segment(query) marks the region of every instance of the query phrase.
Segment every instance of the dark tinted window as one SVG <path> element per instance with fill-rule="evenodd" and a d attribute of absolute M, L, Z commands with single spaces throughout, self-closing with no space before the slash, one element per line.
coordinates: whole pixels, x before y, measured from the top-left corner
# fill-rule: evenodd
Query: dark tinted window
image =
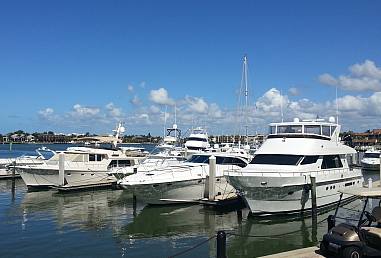
<path fill-rule="evenodd" d="M 363 157 L 364 158 L 380 158 L 380 154 L 376 153 L 365 153 Z"/>
<path fill-rule="evenodd" d="M 323 156 L 323 160 L 321 168 L 323 169 L 338 168 L 343 167 L 342 163 L 340 159 L 339 155 L 326 155 L 328 156 Z"/>
<path fill-rule="evenodd" d="M 131 165 L 131 161 L 129 160 L 119 160 L 118 163 L 119 166 L 130 166 Z"/>
<path fill-rule="evenodd" d="M 301 165 L 312 164 L 316 163 L 319 157 L 320 156 L 305 156 L 302 162 L 300 163 Z"/>
<path fill-rule="evenodd" d="M 203 138 L 191 137 L 186 140 L 188 141 L 198 141 L 207 142 L 207 139 Z"/>
<path fill-rule="evenodd" d="M 291 155 L 271 154 L 257 154 L 259 155 L 255 155 L 255 156 L 250 163 L 251 164 L 260 164 L 279 165 L 297 165 L 300 160 L 303 156 L 299 155 Z"/>
<path fill-rule="evenodd" d="M 208 163 L 209 161 L 209 156 L 201 155 L 193 155 L 188 161 L 188 162 L 197 163 Z"/>
<path fill-rule="evenodd" d="M 95 154 L 89 154 L 89 161 L 95 161 Z"/>

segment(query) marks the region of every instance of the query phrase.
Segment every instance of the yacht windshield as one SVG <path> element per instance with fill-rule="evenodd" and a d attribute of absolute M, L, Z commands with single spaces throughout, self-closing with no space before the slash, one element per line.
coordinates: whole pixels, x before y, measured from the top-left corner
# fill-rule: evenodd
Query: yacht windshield
<path fill-rule="evenodd" d="M 259 164 L 278 165 L 298 165 L 298 164 L 303 157 L 302 155 L 293 155 L 273 154 L 257 154 L 259 155 L 255 155 L 255 156 L 250 163 L 251 164 Z"/>
<path fill-rule="evenodd" d="M 207 142 L 207 139 L 203 138 L 194 137 L 191 137 L 187 138 L 187 141 L 198 141 Z"/>
<path fill-rule="evenodd" d="M 201 155 L 194 155 L 186 162 L 197 163 L 208 163 L 209 161 L 209 156 Z"/>
<path fill-rule="evenodd" d="M 378 153 L 365 153 L 363 157 L 364 158 L 380 158 L 380 154 Z"/>

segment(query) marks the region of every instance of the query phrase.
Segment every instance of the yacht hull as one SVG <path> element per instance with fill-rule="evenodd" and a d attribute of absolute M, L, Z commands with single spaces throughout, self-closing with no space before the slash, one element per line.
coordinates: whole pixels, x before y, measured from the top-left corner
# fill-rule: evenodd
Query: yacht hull
<path fill-rule="evenodd" d="M 241 192 L 247 205 L 250 209 L 252 214 L 261 216 L 282 214 L 299 213 L 311 210 L 312 206 L 311 193 L 309 177 L 305 176 L 282 177 L 260 176 L 246 176 L 241 174 L 240 176 L 229 175 L 229 180 L 233 186 Z M 342 177 L 342 173 L 337 174 L 335 178 L 328 180 L 327 175 L 316 176 L 316 196 L 317 208 L 325 207 L 338 201 L 340 195 L 337 190 L 350 186 L 361 186 L 363 182 L 360 170 L 346 175 Z"/>
<path fill-rule="evenodd" d="M 23 168 L 18 170 L 24 182 L 28 188 L 46 188 L 59 185 L 58 170 L 56 169 L 38 169 L 34 168 L 34 169 Z M 65 170 L 65 185 L 87 185 L 96 184 L 102 182 L 116 182 L 116 178 L 108 173 L 108 171 L 92 171 L 70 170 Z"/>
<path fill-rule="evenodd" d="M 378 163 L 371 163 L 361 162 L 362 168 L 365 170 L 380 170 L 380 163 L 376 164 Z"/>
<path fill-rule="evenodd" d="M 147 184 L 121 185 L 124 189 L 132 191 L 134 195 L 136 195 L 137 199 L 142 200 L 148 204 L 157 205 L 169 204 L 184 203 L 195 203 L 199 201 L 204 198 L 205 188 L 205 178 L 194 179 L 181 181 L 171 182 L 167 182 L 155 184 Z M 224 177 L 216 178 L 215 190 L 216 194 L 223 194 L 234 193 L 235 189 L 230 185 Z"/>

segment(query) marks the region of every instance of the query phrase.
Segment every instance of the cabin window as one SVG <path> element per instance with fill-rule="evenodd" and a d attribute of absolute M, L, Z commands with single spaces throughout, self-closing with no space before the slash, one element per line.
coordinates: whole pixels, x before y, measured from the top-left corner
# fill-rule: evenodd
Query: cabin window
<path fill-rule="evenodd" d="M 331 136 L 330 131 L 330 126 L 322 126 L 322 135 L 329 136 Z"/>
<path fill-rule="evenodd" d="M 336 129 L 336 126 L 331 126 L 330 136 L 331 134 L 331 137 L 334 133 Z"/>
<path fill-rule="evenodd" d="M 305 156 L 302 162 L 300 163 L 301 165 L 312 164 L 316 163 L 319 158 L 319 156 Z"/>
<path fill-rule="evenodd" d="M 302 126 L 300 125 L 281 125 L 283 126 L 278 126 L 278 133 L 302 133 Z"/>
<path fill-rule="evenodd" d="M 93 154 L 89 154 L 89 161 L 95 161 L 96 159 L 95 155 L 96 156 L 97 155 Z"/>
<path fill-rule="evenodd" d="M 276 132 L 276 126 L 270 126 L 269 129 L 269 134 L 275 134 Z"/>
<path fill-rule="evenodd" d="M 193 155 L 188 161 L 188 162 L 197 163 L 208 163 L 209 161 L 209 156 L 201 155 Z"/>
<path fill-rule="evenodd" d="M 366 151 L 363 157 L 364 158 L 380 158 L 380 154 L 378 153 L 366 153 Z"/>
<path fill-rule="evenodd" d="M 304 157 L 300 155 L 292 155 L 272 154 L 257 154 L 259 155 L 255 155 L 250 164 L 258 164 L 277 165 L 296 165 L 300 162 L 299 161 Z"/>
<path fill-rule="evenodd" d="M 131 161 L 129 160 L 118 160 L 118 166 L 122 167 L 127 166 L 131 166 Z"/>
<path fill-rule="evenodd" d="M 321 130 L 320 125 L 305 125 L 304 128 L 304 133 L 309 134 L 316 134 L 320 135 L 321 134 Z"/>
<path fill-rule="evenodd" d="M 198 141 L 207 142 L 207 139 L 205 138 L 191 137 L 187 138 L 187 141 Z"/>
<path fill-rule="evenodd" d="M 327 156 L 323 156 L 323 159 L 321 167 L 322 169 L 339 168 L 343 167 L 341 160 L 339 156 L 340 155 L 325 155 Z"/>
<path fill-rule="evenodd" d="M 244 167 L 248 166 L 247 165 L 247 163 L 242 160 L 237 158 L 233 158 L 233 164 L 243 168 Z"/>

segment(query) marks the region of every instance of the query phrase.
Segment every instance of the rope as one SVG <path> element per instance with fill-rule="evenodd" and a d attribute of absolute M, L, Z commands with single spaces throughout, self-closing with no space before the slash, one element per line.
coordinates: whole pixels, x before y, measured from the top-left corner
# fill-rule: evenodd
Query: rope
<path fill-rule="evenodd" d="M 199 243 L 192 247 L 177 253 L 168 257 L 169 258 L 171 258 L 179 256 L 184 254 L 195 249 L 200 246 L 208 242 L 216 237 L 216 235 L 213 236 Z"/>

